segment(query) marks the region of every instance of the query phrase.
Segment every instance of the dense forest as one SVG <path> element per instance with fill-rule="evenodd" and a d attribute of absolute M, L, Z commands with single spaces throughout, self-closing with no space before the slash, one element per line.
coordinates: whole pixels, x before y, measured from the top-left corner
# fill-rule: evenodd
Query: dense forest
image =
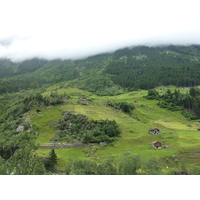
<path fill-rule="evenodd" d="M 199 54 L 200 50 L 198 46 L 186 47 L 181 47 L 169 46 L 167 47 L 138 47 L 131 49 L 126 49 L 120 50 L 114 53 L 114 58 L 105 69 L 105 72 L 113 75 L 111 79 L 112 79 L 115 84 L 118 84 L 124 87 L 135 89 L 149 89 L 154 88 L 160 85 L 165 85 L 188 86 L 194 86 L 200 84 L 199 77 L 200 74 L 199 69 L 200 64 L 199 61 Z"/>
<path fill-rule="evenodd" d="M 124 88 L 128 89 L 130 91 L 140 89 L 151 89 L 161 85 L 168 86 L 166 85 L 185 86 L 196 86 L 200 84 L 200 45 L 184 46 L 172 46 L 165 46 L 153 47 L 141 46 L 130 48 L 121 49 L 109 54 L 102 54 L 81 60 L 55 60 L 49 61 L 36 58 L 18 63 L 14 63 L 8 59 L 0 60 L 0 83 L 0 93 L 17 92 L 26 89 L 32 89 L 40 87 L 43 85 L 78 79 L 74 84 L 80 88 L 93 92 L 99 95 L 113 95 L 121 93 Z"/>

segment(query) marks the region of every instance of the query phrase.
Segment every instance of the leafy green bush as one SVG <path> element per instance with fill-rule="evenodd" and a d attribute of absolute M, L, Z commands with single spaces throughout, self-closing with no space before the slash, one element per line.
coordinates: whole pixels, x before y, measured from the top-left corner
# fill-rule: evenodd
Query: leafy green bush
<path fill-rule="evenodd" d="M 107 103 L 107 105 L 115 108 L 119 110 L 121 110 L 126 113 L 130 113 L 131 111 L 131 110 L 135 109 L 135 106 L 133 104 L 125 102 L 118 102 L 111 100 L 110 99 Z"/>
<path fill-rule="evenodd" d="M 116 122 L 106 119 L 108 120 L 89 120 L 86 116 L 82 115 L 79 114 L 75 115 L 71 113 L 66 113 L 61 119 L 54 123 L 54 127 L 58 130 L 59 130 L 59 139 L 54 139 L 60 141 L 73 142 L 74 140 L 78 140 L 83 142 L 86 143 L 94 143 L 106 141 L 106 142 L 110 142 L 114 140 L 119 136 L 121 132 Z"/>

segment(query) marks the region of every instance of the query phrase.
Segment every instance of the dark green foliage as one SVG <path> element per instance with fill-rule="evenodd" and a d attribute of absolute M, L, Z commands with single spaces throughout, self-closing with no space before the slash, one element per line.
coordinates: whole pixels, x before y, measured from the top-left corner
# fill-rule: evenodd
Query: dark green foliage
<path fill-rule="evenodd" d="M 43 159 L 36 155 L 35 150 L 38 148 L 34 141 L 35 141 L 35 131 L 34 129 L 29 132 L 26 132 L 26 131 L 15 134 L 12 133 L 12 125 L 5 131 L 1 132 L 0 138 L 0 145 L 1 149 L 0 152 L 0 156 L 1 160 L 0 167 L 1 174 L 5 174 L 5 170 L 7 175 L 8 174 L 23 175 L 29 175 L 44 174 L 47 172 L 46 171 L 44 167 Z"/>
<path fill-rule="evenodd" d="M 115 108 L 119 110 L 121 110 L 126 113 L 131 113 L 132 110 L 136 108 L 135 107 L 132 103 L 122 102 L 117 102 L 113 100 L 111 100 L 107 102 L 107 105 Z"/>
<path fill-rule="evenodd" d="M 50 162 L 52 165 L 53 166 L 57 164 L 57 156 L 54 149 L 52 149 L 49 154 L 49 158 Z"/>
<path fill-rule="evenodd" d="M 52 170 L 57 163 L 57 161 L 58 159 L 54 149 L 51 149 L 48 157 L 47 158 L 46 157 L 44 161 L 45 167 L 47 170 Z"/>
<path fill-rule="evenodd" d="M 161 168 L 160 164 L 159 163 L 156 159 L 157 158 L 151 157 L 153 158 L 150 158 L 142 164 L 142 174 L 147 175 L 158 175 L 160 174 L 162 169 Z"/>
<path fill-rule="evenodd" d="M 194 164 L 193 164 L 192 168 L 189 170 L 188 171 L 188 175 L 200 175 L 200 167 Z"/>
<path fill-rule="evenodd" d="M 166 108 L 173 111 L 182 111 L 183 117 L 184 115 L 187 119 L 192 120 L 198 119 L 200 116 L 200 90 L 199 88 L 191 87 L 189 91 L 189 93 L 183 94 L 181 94 L 179 90 L 175 89 L 174 92 L 173 92 L 168 89 L 163 95 L 159 95 L 157 91 L 154 89 L 149 90 L 147 96 L 145 96 L 145 98 L 150 99 L 155 99 L 159 100 L 158 105 L 162 108 Z"/>
<path fill-rule="evenodd" d="M 106 74 L 101 74 L 103 75 L 97 75 L 89 77 L 85 79 L 80 87 L 82 89 L 87 90 L 91 92 L 93 92 L 100 96 L 112 96 L 120 94 L 123 92 L 122 88 L 118 86 L 114 85 L 110 78 L 110 76 Z"/>
<path fill-rule="evenodd" d="M 3 78 L 2 81 L 0 78 L 0 94 L 2 94 L 8 92 L 18 92 L 25 89 L 31 89 L 40 88 L 42 85 L 56 83 L 60 82 L 74 79 L 79 77 L 79 74 L 74 65 L 69 61 L 63 61 L 59 60 L 49 61 L 37 59 L 31 59 L 33 60 L 28 60 L 21 63 L 11 63 L 10 65 L 10 61 L 5 61 L 3 62 L 8 64 L 8 66 L 2 66 L 2 67 L 6 68 L 4 67 L 10 68 L 11 72 L 9 73 L 8 73 L 10 77 Z M 0 66 L 0 71 L 1 69 L 1 65 Z"/>
<path fill-rule="evenodd" d="M 55 60 L 49 61 L 35 58 L 18 63 L 14 63 L 8 60 L 0 60 L 0 94 L 11 92 L 18 92 L 25 89 L 32 89 L 39 88 L 48 84 L 57 83 L 65 81 L 79 79 L 78 82 L 73 83 L 80 88 L 93 92 L 99 95 L 116 95 L 123 92 L 122 88 L 128 88 L 129 91 L 140 89 L 151 89 L 161 85 L 192 86 L 200 85 L 200 72 L 199 68 L 200 64 L 199 60 L 200 56 L 200 49 L 198 45 L 188 46 L 170 46 L 152 47 L 139 46 L 131 49 L 121 49 L 111 54 L 104 54 L 90 57 L 86 59 L 73 61 L 59 60 Z"/>
<path fill-rule="evenodd" d="M 153 157 L 151 157 L 147 159 L 141 159 L 140 156 L 129 156 L 124 158 L 124 157 L 117 160 L 112 157 L 110 157 L 99 163 L 92 161 L 76 159 L 71 159 L 69 164 L 65 166 L 65 174 L 70 175 L 166 175 L 188 175 L 186 174 L 193 175 L 199 175 L 200 173 L 200 167 L 194 164 L 191 168 L 192 169 L 186 169 L 186 167 L 183 161 L 177 161 L 173 159 L 170 163 L 174 166 L 169 168 L 171 169 L 170 170 L 166 172 L 162 171 L 163 167 L 157 159 Z"/>
<path fill-rule="evenodd" d="M 156 91 L 155 89 L 152 89 L 148 90 L 148 95 L 144 97 L 151 100 L 154 99 L 158 99 L 159 98 L 159 94 L 158 91 Z"/>
<path fill-rule="evenodd" d="M 113 158 L 109 158 L 107 159 L 98 165 L 96 169 L 96 174 L 99 175 L 116 175 L 117 173 L 117 167 L 115 165 L 114 160 Z"/>
<path fill-rule="evenodd" d="M 124 160 L 123 158 L 119 164 L 119 174 L 122 175 L 134 175 L 138 174 L 137 170 L 140 169 L 141 165 L 140 157 L 138 156 L 128 156 L 130 157 L 125 157 Z"/>
<path fill-rule="evenodd" d="M 191 120 L 195 120 L 199 118 L 200 117 L 198 117 L 194 115 L 190 112 L 186 110 L 183 110 L 181 113 L 186 119 Z"/>
<path fill-rule="evenodd" d="M 20 175 L 42 175 L 46 173 L 46 172 L 42 158 L 36 155 L 35 151 L 31 147 L 27 145 L 26 148 L 22 148 L 17 151 L 10 159 L 9 166 L 7 169 L 9 174 Z"/>
<path fill-rule="evenodd" d="M 69 98 L 66 93 L 60 94 L 59 94 L 56 92 L 51 92 L 49 96 L 44 96 L 44 97 L 40 94 L 38 93 L 34 95 L 32 95 L 28 97 L 27 97 L 23 100 L 23 104 L 25 105 L 27 111 L 31 108 L 35 106 L 39 106 L 43 107 L 44 106 L 55 105 L 63 103 L 63 99 L 64 100 Z"/>
<path fill-rule="evenodd" d="M 1 115 L 0 132 L 0 159 L 1 157 L 0 164 L 0 174 L 13 174 L 24 175 L 45 174 L 46 172 L 44 166 L 43 159 L 36 155 L 35 150 L 38 148 L 35 142 L 36 134 L 37 127 L 33 126 L 31 127 L 28 122 L 24 122 L 21 118 L 25 112 L 29 111 L 31 107 L 28 103 L 28 99 L 24 98 L 29 96 L 30 91 L 26 94 L 22 93 L 18 94 L 9 94 L 1 95 L 1 99 L 4 104 L 1 109 L 2 113 Z M 16 132 L 17 126 L 24 126 L 24 132 Z M 35 95 L 36 102 L 41 102 L 41 95 Z"/>
<path fill-rule="evenodd" d="M 68 175 L 95 175 L 96 173 L 96 169 L 97 165 L 96 163 L 91 161 L 85 160 L 73 159 L 75 160 L 71 160 L 70 164 L 68 164 L 65 168 L 65 173 Z"/>
<path fill-rule="evenodd" d="M 55 122 L 54 127 L 59 130 L 60 130 L 59 136 L 60 138 L 54 140 L 72 142 L 75 140 L 79 140 L 85 143 L 89 143 L 104 142 L 102 141 L 109 142 L 115 140 L 115 138 L 119 136 L 121 132 L 118 126 L 115 121 L 105 120 L 88 120 L 87 116 L 77 114 L 77 115 L 72 114 L 70 113 L 66 113 L 60 120 Z"/>
<path fill-rule="evenodd" d="M 199 58 L 199 54 L 200 52 L 198 46 L 191 46 L 187 47 L 183 46 L 175 46 L 151 47 L 140 46 L 130 49 L 122 49 L 114 52 L 113 59 L 108 65 L 105 69 L 105 72 L 111 74 L 112 76 L 111 78 L 114 83 L 119 85 L 123 87 L 135 89 L 151 89 L 161 85 L 165 85 L 188 86 L 194 86 L 200 84 L 200 78 L 199 80 L 200 73 L 199 68 L 200 64 L 198 60 L 193 57 Z"/>

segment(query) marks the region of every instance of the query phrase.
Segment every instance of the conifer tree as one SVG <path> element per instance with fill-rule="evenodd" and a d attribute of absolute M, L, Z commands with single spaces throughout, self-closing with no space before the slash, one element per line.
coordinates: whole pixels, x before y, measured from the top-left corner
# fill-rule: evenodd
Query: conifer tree
<path fill-rule="evenodd" d="M 46 158 L 44 162 L 45 162 L 44 165 L 45 163 L 45 168 L 48 170 L 52 170 L 57 163 L 57 156 L 54 149 L 51 149 L 50 154 L 49 152 L 49 157 Z"/>
<path fill-rule="evenodd" d="M 52 167 L 56 165 L 57 163 L 57 156 L 54 149 L 51 149 L 50 153 L 49 154 L 49 158 L 50 164 Z"/>

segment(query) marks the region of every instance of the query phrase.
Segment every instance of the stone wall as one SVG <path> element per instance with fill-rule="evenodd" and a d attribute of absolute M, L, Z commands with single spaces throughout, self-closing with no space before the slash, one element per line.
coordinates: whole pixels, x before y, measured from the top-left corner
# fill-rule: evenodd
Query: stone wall
<path fill-rule="evenodd" d="M 59 145 L 45 145 L 39 146 L 39 148 L 50 149 L 56 149 L 71 148 L 75 148 L 88 147 L 92 145 L 90 144 L 61 144 Z"/>

